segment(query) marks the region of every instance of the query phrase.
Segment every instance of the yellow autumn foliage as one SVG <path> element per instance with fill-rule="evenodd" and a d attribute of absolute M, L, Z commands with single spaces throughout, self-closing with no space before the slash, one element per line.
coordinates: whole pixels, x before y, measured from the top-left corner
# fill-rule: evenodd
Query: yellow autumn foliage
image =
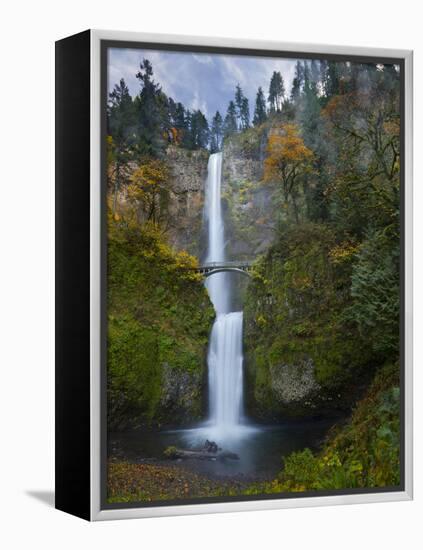
<path fill-rule="evenodd" d="M 130 178 L 130 183 L 127 189 L 127 194 L 129 202 L 134 206 L 137 211 L 143 212 L 147 220 L 156 223 L 160 220 L 162 207 L 167 203 L 169 188 L 169 170 L 165 162 L 158 159 L 149 159 L 141 164 L 133 173 Z"/>
<path fill-rule="evenodd" d="M 350 242 L 345 242 L 335 246 L 331 249 L 329 253 L 329 257 L 332 263 L 336 265 L 344 262 L 351 259 L 358 251 L 359 247 L 358 245 Z"/>
<path fill-rule="evenodd" d="M 313 157 L 313 152 L 304 144 L 304 140 L 300 137 L 298 129 L 295 124 L 283 124 L 281 127 L 269 136 L 267 148 L 267 157 L 264 164 L 264 181 L 276 181 L 281 180 L 286 184 L 291 179 L 295 178 L 300 171 L 310 171 Z"/>
<path fill-rule="evenodd" d="M 157 159 L 152 159 L 140 165 L 133 173 L 130 179 L 130 184 L 128 187 L 128 196 L 130 200 L 143 200 L 161 187 L 166 185 L 169 176 L 168 169 L 164 162 Z"/>

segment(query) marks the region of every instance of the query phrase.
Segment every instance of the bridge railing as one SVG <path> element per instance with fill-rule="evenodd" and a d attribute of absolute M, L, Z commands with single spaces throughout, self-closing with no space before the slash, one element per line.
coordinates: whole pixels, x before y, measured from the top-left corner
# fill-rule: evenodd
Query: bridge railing
<path fill-rule="evenodd" d="M 254 264 L 252 260 L 243 260 L 239 261 L 229 261 L 211 262 L 207 262 L 200 265 L 198 269 L 204 269 L 223 268 L 227 267 L 228 268 L 232 267 L 237 268 L 246 267 L 250 267 Z"/>

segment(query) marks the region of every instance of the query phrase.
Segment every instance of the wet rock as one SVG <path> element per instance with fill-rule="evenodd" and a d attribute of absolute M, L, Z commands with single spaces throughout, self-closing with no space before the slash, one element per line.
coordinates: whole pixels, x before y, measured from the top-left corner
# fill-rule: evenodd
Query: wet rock
<path fill-rule="evenodd" d="M 160 401 L 160 408 L 164 416 L 168 419 L 173 418 L 174 421 L 191 421 L 199 415 L 203 386 L 202 373 L 182 371 L 165 363 L 163 366 L 163 383 Z"/>
<path fill-rule="evenodd" d="M 271 387 L 278 401 L 284 404 L 288 404 L 292 402 L 303 400 L 320 389 L 320 387 L 315 378 L 314 367 L 313 363 L 310 359 L 306 358 L 298 361 L 296 364 L 283 364 L 273 365 L 270 367 Z"/>

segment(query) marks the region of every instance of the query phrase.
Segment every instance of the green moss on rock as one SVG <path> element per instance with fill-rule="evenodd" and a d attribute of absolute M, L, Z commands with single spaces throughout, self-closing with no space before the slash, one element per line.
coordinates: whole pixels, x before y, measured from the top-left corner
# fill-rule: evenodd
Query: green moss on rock
<path fill-rule="evenodd" d="M 176 253 L 167 245 L 163 236 L 156 228 L 147 225 L 142 228 L 118 221 L 110 220 L 109 229 L 108 264 L 108 346 L 107 357 L 108 379 L 108 421 L 111 429 L 121 429 L 143 425 L 185 423 L 199 419 L 203 412 L 203 391 L 206 365 L 205 361 L 208 337 L 214 317 L 214 310 L 199 276 L 189 268 L 195 265 L 195 259 L 184 252 Z"/>
<path fill-rule="evenodd" d="M 339 254 L 335 254 L 339 247 L 332 229 L 322 224 L 307 223 L 289 227 L 280 232 L 278 240 L 257 263 L 253 272 L 253 279 L 248 289 L 244 314 L 245 322 L 246 368 L 248 408 L 254 416 L 269 418 L 289 415 L 302 416 L 331 413 L 339 409 L 348 409 L 374 372 L 373 367 L 374 357 L 362 343 L 356 328 L 345 321 L 344 311 L 351 302 L 350 283 L 352 253 L 346 254 L 339 261 Z"/>
<path fill-rule="evenodd" d="M 386 366 L 379 371 L 365 397 L 357 405 L 350 419 L 344 424 L 333 429 L 319 454 L 314 455 L 309 448 L 293 453 L 284 459 L 284 467 L 277 479 L 270 483 L 253 485 L 245 492 L 249 494 L 262 493 L 277 493 L 356 488 L 387 487 L 395 487 L 400 485 L 400 407 L 399 364 L 395 363 Z"/>

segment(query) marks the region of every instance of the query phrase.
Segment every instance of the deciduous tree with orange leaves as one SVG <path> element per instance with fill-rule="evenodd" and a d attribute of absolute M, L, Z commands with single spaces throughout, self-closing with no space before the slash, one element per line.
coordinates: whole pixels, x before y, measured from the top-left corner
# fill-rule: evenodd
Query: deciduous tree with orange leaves
<path fill-rule="evenodd" d="M 264 182 L 281 183 L 285 208 L 288 208 L 290 199 L 291 199 L 296 222 L 299 222 L 298 204 L 296 200 L 298 193 L 297 187 L 304 175 L 309 174 L 312 170 L 313 152 L 307 147 L 299 134 L 299 131 L 296 125 L 291 123 L 287 123 L 272 131 L 268 139 L 267 150 L 268 155 L 264 163 Z"/>

